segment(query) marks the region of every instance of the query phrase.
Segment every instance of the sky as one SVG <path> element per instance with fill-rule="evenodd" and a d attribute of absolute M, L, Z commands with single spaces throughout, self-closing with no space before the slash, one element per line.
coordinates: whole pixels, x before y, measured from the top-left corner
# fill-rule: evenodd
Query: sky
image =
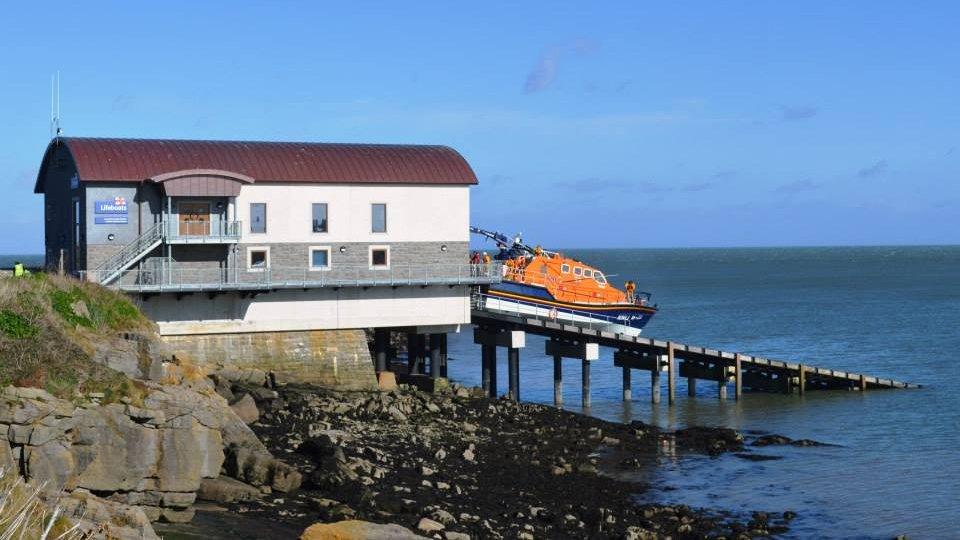
<path fill-rule="evenodd" d="M 916 244 L 960 244 L 960 4 L 953 2 L 473 2 L 87 2 L 15 2 L 0 7 L 0 187 L 6 210 L 0 214 L 0 253 L 42 253 L 42 198 L 31 191 L 50 132 L 50 75 L 60 70 L 62 127 L 67 136 L 445 144 L 459 150 L 474 168 L 480 184 L 472 189 L 472 222 L 483 227 L 523 233 L 526 241 L 552 247 L 663 247 Z"/>

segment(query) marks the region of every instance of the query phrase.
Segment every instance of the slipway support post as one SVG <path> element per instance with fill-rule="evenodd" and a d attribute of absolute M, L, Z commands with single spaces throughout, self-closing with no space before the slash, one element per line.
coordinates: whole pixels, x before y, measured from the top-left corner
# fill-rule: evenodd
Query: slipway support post
<path fill-rule="evenodd" d="M 587 409 L 591 406 L 590 385 L 590 361 L 585 359 L 582 362 L 582 408 Z"/>
<path fill-rule="evenodd" d="M 687 377 L 687 392 L 689 397 L 696 397 L 696 379 L 693 377 Z"/>
<path fill-rule="evenodd" d="M 623 368 L 624 370 L 641 369 L 650 371 L 651 375 L 651 399 L 654 404 L 660 403 L 661 398 L 660 381 L 662 371 L 668 369 L 669 363 L 668 355 L 649 354 L 629 349 L 622 349 L 614 353 L 614 366 Z"/>
<path fill-rule="evenodd" d="M 799 364 L 798 377 L 798 391 L 800 395 L 804 395 L 806 388 L 806 368 L 803 364 Z"/>
<path fill-rule="evenodd" d="M 562 357 L 558 356 L 553 356 L 553 365 L 554 397 L 554 405 L 559 408 L 562 407 L 563 400 L 562 389 Z"/>
<path fill-rule="evenodd" d="M 659 356 L 653 355 L 654 369 L 651 370 L 651 402 L 654 404 L 659 404 L 661 400 L 660 368 L 659 363 Z"/>
<path fill-rule="evenodd" d="M 376 328 L 374 331 L 374 342 L 376 366 L 376 372 L 388 371 L 388 365 L 387 358 L 390 339 L 390 333 L 389 329 L 383 328 Z"/>
<path fill-rule="evenodd" d="M 622 393 L 623 397 L 623 401 L 632 401 L 632 384 L 631 377 L 632 373 L 630 367 L 622 367 L 622 386 L 623 388 Z"/>
<path fill-rule="evenodd" d="M 418 374 L 422 372 L 423 358 L 425 350 L 425 339 L 422 335 L 411 332 L 407 334 L 408 369 L 408 374 Z"/>
<path fill-rule="evenodd" d="M 496 350 L 498 346 L 506 347 L 508 351 L 508 373 L 509 393 L 511 398 L 519 399 L 519 349 L 525 347 L 525 332 L 515 330 L 505 327 L 474 327 L 474 342 L 479 344 L 488 351 L 483 356 L 487 358 L 484 371 L 485 389 L 490 397 L 497 398 Z"/>
<path fill-rule="evenodd" d="M 738 352 L 735 356 L 734 367 L 735 389 L 735 399 L 738 400 L 742 399 L 743 390 L 742 379 L 742 361 L 741 356 Z"/>
<path fill-rule="evenodd" d="M 676 385 L 677 381 L 676 372 L 676 361 L 674 351 L 674 346 L 672 342 L 668 342 L 667 347 L 667 367 L 668 373 L 667 377 L 668 385 L 668 404 L 673 405 L 676 400 Z"/>
<path fill-rule="evenodd" d="M 508 364 L 509 386 L 508 398 L 519 403 L 520 397 L 519 359 L 520 353 L 519 348 L 512 348 L 508 348 Z"/>
<path fill-rule="evenodd" d="M 441 373 L 441 347 L 440 345 L 443 334 L 430 334 L 429 342 L 430 344 L 430 374 L 432 379 L 437 379 L 442 376 Z"/>
<path fill-rule="evenodd" d="M 582 363 L 582 406 L 587 409 L 590 405 L 590 362 L 599 358 L 599 344 L 595 343 L 572 341 L 564 341 L 557 339 L 552 339 L 545 342 L 545 354 L 556 359 L 569 358 L 580 359 Z M 555 385 L 555 398 L 557 390 Z"/>

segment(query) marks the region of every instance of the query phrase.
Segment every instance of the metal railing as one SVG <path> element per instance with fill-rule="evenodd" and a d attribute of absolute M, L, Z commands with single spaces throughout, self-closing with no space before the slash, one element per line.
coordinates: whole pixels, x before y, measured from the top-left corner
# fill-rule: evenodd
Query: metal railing
<path fill-rule="evenodd" d="M 216 268 L 179 263 L 167 264 L 159 262 L 154 265 L 146 265 L 142 268 L 126 270 L 107 286 L 133 292 L 294 289 L 303 288 L 431 285 L 477 285 L 501 282 L 501 269 L 499 263 L 473 265 L 469 264 L 453 264 L 393 265 L 388 268 L 374 268 L 367 266 L 335 266 L 328 269 L 306 267 Z M 101 276 L 93 272 L 92 278 L 100 280 Z"/>
<path fill-rule="evenodd" d="M 177 221 L 171 220 L 166 222 L 166 229 L 165 236 L 169 242 L 195 243 L 219 243 L 239 241 L 242 231 L 242 222 L 238 221 Z"/>

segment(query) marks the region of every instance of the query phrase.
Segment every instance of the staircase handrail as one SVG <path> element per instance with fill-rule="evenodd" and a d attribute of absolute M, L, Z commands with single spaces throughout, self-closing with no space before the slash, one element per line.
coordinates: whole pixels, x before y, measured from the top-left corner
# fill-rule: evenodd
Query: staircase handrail
<path fill-rule="evenodd" d="M 164 237 L 165 229 L 163 222 L 158 222 L 151 227 L 137 238 L 98 266 L 95 270 L 98 275 L 111 274 L 119 270 L 146 249 L 151 246 Z"/>

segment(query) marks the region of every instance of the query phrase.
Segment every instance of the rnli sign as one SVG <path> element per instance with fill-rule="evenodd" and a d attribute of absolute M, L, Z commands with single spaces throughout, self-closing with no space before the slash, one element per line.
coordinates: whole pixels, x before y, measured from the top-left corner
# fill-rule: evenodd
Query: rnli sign
<path fill-rule="evenodd" d="M 111 200 L 104 200 L 94 201 L 95 224 L 128 224 L 128 206 L 125 197 L 116 197 Z"/>

